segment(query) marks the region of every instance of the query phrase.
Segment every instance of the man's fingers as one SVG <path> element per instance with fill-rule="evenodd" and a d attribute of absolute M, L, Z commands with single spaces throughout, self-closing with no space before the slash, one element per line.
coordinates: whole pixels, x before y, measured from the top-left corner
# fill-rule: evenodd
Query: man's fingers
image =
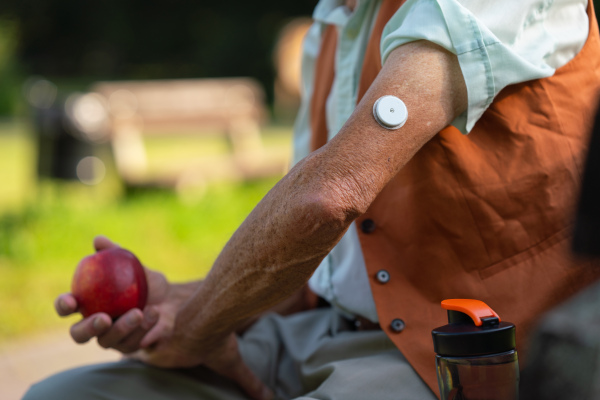
<path fill-rule="evenodd" d="M 140 349 L 142 340 L 146 335 L 150 329 L 157 325 L 158 319 L 158 312 L 152 308 L 144 310 L 143 319 L 138 328 L 137 328 L 130 334 L 113 347 L 124 354 L 131 353 Z"/>
<path fill-rule="evenodd" d="M 111 347 L 117 350 L 123 354 L 129 354 L 134 352 L 140 349 L 140 343 L 142 339 L 147 332 L 140 327 L 138 327 L 129 335 L 117 344 Z"/>
<path fill-rule="evenodd" d="M 143 338 L 140 343 L 140 348 L 146 348 L 152 345 L 160 339 L 163 335 L 164 331 L 164 327 L 162 323 L 157 323 Z"/>
<path fill-rule="evenodd" d="M 142 322 L 143 315 L 140 309 L 132 309 L 117 319 L 113 324 L 110 330 L 98 336 L 98 343 L 101 347 L 108 348 L 117 348 L 118 345 L 138 328 Z"/>
<path fill-rule="evenodd" d="M 140 342 L 140 347 L 145 348 L 153 344 L 165 335 L 165 333 L 169 328 L 168 324 L 163 321 L 159 321 L 159 311 L 155 307 L 149 306 L 144 309 L 144 319 L 141 326 L 145 329 L 145 333 L 143 337 Z"/>
<path fill-rule="evenodd" d="M 111 240 L 106 237 L 102 235 L 99 235 L 94 238 L 93 242 L 95 250 L 98 251 L 114 247 L 118 247 L 120 246 L 116 243 L 112 242 Z"/>
<path fill-rule="evenodd" d="M 150 330 L 154 326 L 155 326 L 158 321 L 160 316 L 159 311 L 156 306 L 147 306 L 143 312 L 143 319 L 141 323 L 141 327 L 146 331 Z"/>
<path fill-rule="evenodd" d="M 59 296 L 55 299 L 54 306 L 57 313 L 61 316 L 66 316 L 74 313 L 77 311 L 78 307 L 77 301 L 75 299 L 70 293 L 66 293 Z"/>
<path fill-rule="evenodd" d="M 92 338 L 103 334 L 108 331 L 112 324 L 112 322 L 109 315 L 102 313 L 97 313 L 71 326 L 70 333 L 74 341 L 78 343 L 84 343 L 88 341 Z"/>

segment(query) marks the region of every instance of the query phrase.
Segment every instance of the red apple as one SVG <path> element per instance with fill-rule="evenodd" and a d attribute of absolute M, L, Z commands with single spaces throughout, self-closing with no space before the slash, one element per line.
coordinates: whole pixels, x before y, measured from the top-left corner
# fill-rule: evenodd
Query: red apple
<path fill-rule="evenodd" d="M 79 310 L 84 317 L 100 312 L 108 313 L 113 319 L 122 315 L 129 310 L 133 308 L 143 309 L 147 300 L 147 283 L 144 269 L 138 259 L 130 252 L 124 249 L 115 247 L 99 251 L 81 260 L 75 272 L 72 283 L 72 293 L 79 304 Z"/>

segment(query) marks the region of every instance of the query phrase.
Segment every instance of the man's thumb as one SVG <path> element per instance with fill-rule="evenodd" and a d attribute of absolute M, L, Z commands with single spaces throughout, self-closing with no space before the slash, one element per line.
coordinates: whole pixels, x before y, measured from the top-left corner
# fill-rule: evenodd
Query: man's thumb
<path fill-rule="evenodd" d="M 105 236 L 101 235 L 97 235 L 94 239 L 93 242 L 95 250 L 98 251 L 114 247 L 119 247 L 119 245 L 113 242 Z"/>

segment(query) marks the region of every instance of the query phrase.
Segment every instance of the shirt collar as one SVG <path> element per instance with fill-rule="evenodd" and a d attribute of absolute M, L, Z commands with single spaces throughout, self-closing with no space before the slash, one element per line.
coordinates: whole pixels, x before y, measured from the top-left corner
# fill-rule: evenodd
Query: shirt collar
<path fill-rule="evenodd" d="M 343 26 L 346 24 L 352 14 L 352 11 L 344 5 L 344 0 L 320 0 L 313 13 L 313 19 L 317 22 L 330 25 Z M 358 0 L 359 4 L 362 0 Z"/>

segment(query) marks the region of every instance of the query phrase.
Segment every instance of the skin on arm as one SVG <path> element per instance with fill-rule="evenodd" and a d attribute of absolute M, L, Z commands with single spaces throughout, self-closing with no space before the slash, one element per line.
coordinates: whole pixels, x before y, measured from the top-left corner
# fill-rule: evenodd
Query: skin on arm
<path fill-rule="evenodd" d="M 243 362 L 237 351 L 237 343 L 232 333 L 245 320 L 271 307 L 302 287 L 322 260 L 338 242 L 355 219 L 365 212 L 384 187 L 424 144 L 467 108 L 467 92 L 457 57 L 431 42 L 420 41 L 403 45 L 391 53 L 377 78 L 336 137 L 298 163 L 262 200 L 238 229 L 224 248 L 204 282 L 178 313 L 172 338 L 139 357 L 146 362 L 163 367 L 179 367 L 203 364 L 235 381 L 254 398 L 263 398 L 259 393 L 263 388 Z M 383 95 L 394 95 L 403 100 L 408 108 L 408 120 L 402 128 L 392 131 L 383 128 L 372 118 L 373 103 Z"/>
<path fill-rule="evenodd" d="M 391 53 L 379 75 L 350 118 L 335 138 L 300 162 L 268 193 L 231 238 L 216 261 L 204 284 L 181 311 L 177 320 L 182 329 L 176 329 L 181 345 L 201 351 L 218 338 L 233 331 L 239 322 L 274 305 L 304 285 L 321 261 L 342 237 L 353 220 L 365 212 L 376 197 L 385 186 L 424 144 L 467 108 L 466 86 L 456 56 L 430 42 L 418 41 L 402 46 Z M 381 127 L 372 116 L 373 103 L 382 95 L 395 95 L 405 102 L 409 115 L 406 124 L 398 130 L 390 131 Z"/>

